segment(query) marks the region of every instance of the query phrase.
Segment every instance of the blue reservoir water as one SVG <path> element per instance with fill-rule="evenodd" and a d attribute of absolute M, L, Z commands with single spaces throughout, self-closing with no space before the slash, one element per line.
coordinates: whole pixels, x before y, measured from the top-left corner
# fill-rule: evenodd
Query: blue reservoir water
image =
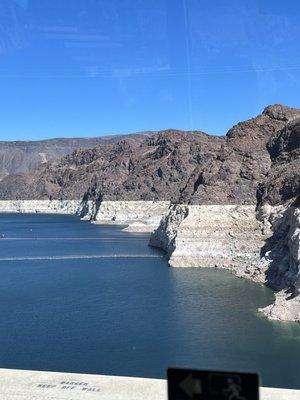
<path fill-rule="evenodd" d="M 0 219 L 0 233 L 5 233 L 5 238 L 0 240 L 0 368 L 15 368 L 164 378 L 166 368 L 170 366 L 255 371 L 260 372 L 264 386 L 300 388 L 300 324 L 272 322 L 266 319 L 257 312 L 257 308 L 269 304 L 274 296 L 269 289 L 236 277 L 225 271 L 210 269 L 183 269 L 169 268 L 162 253 L 148 246 L 148 235 L 121 232 L 121 227 L 99 226 L 68 216 L 1 214 Z"/>

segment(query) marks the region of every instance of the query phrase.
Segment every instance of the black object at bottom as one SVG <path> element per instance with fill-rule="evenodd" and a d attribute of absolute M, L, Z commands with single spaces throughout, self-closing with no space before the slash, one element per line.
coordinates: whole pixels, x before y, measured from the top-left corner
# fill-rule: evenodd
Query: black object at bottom
<path fill-rule="evenodd" d="M 171 368 L 167 370 L 168 382 L 168 392 L 169 400 L 255 400 L 259 400 L 259 378 L 257 374 L 253 373 L 226 372 L 220 371 L 211 371 L 180 369 Z"/>

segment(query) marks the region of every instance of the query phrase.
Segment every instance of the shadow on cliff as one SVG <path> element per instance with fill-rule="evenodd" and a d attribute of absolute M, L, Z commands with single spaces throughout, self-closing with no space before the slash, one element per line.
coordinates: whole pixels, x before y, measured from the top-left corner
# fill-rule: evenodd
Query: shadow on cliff
<path fill-rule="evenodd" d="M 300 195 L 280 216 L 273 224 L 273 234 L 266 241 L 261 250 L 261 257 L 268 265 L 265 275 L 266 279 L 266 285 L 277 291 L 285 290 L 287 296 L 287 300 L 290 300 L 300 295 L 299 289 L 295 285 L 295 283 L 299 274 L 299 269 L 297 265 L 293 265 L 291 258 L 291 251 L 289 243 L 292 215 L 293 211 L 295 207 L 299 208 L 300 204 Z"/>

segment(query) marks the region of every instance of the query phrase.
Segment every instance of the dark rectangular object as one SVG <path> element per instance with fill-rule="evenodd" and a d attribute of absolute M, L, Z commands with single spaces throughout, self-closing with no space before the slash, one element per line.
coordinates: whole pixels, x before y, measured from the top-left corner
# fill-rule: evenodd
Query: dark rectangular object
<path fill-rule="evenodd" d="M 253 373 L 226 372 L 218 371 L 197 370 L 179 369 L 171 368 L 167 370 L 168 382 L 168 395 L 169 400 L 259 400 L 259 378 L 257 374 Z"/>

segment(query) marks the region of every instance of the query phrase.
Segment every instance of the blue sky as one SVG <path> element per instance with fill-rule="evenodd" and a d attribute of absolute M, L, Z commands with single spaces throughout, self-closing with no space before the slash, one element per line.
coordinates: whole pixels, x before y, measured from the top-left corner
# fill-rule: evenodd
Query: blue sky
<path fill-rule="evenodd" d="M 224 134 L 234 123 L 258 114 L 268 104 L 281 103 L 300 108 L 300 0 L 32 0 L 0 0 L 0 140 L 36 139 L 49 137 L 90 136 L 169 128 L 197 129 L 216 134 Z"/>

